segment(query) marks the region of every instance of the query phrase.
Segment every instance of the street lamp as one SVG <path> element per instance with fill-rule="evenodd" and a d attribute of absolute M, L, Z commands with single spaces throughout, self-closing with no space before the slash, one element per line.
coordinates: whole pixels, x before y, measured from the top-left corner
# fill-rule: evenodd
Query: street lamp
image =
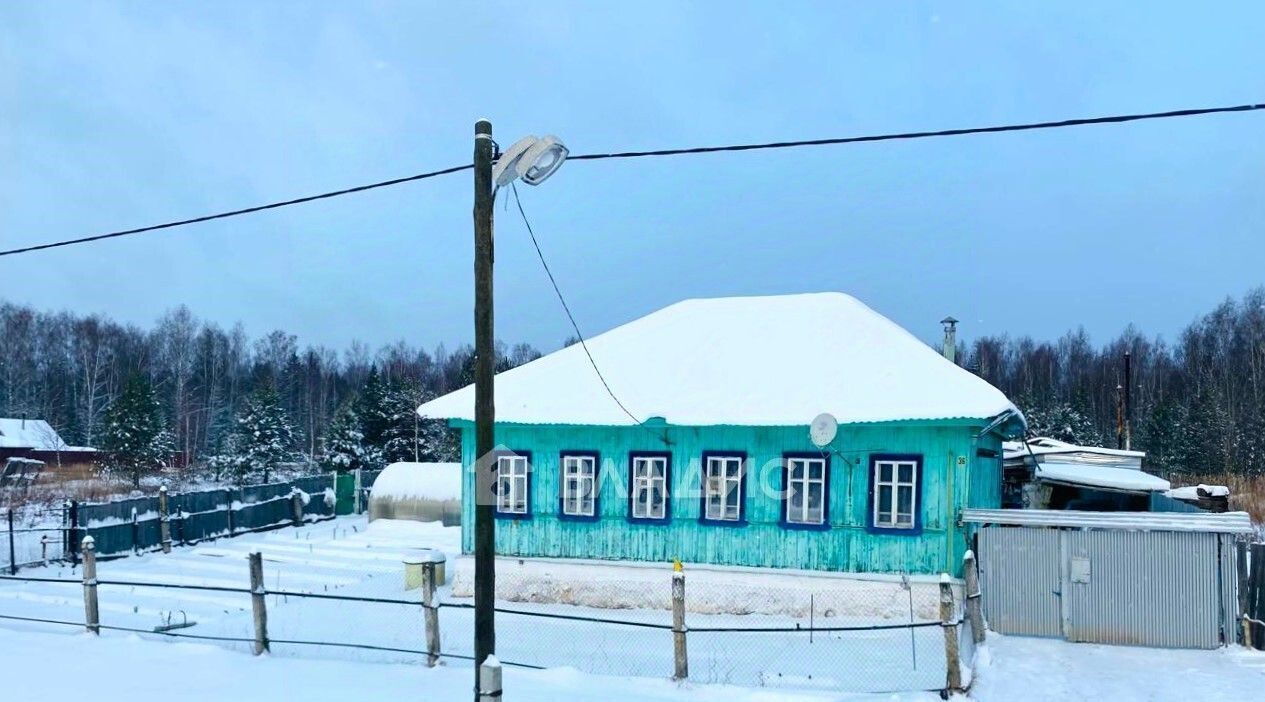
<path fill-rule="evenodd" d="M 495 189 L 512 183 L 519 178 L 529 185 L 538 185 L 557 171 L 568 155 L 568 150 L 556 136 L 524 137 L 498 155 L 489 120 L 479 120 L 475 126 L 474 170 L 475 300 L 475 469 L 476 473 L 474 556 L 475 560 L 474 605 L 475 609 L 475 700 L 481 699 L 481 667 L 486 658 L 495 653 L 494 603 L 495 594 L 494 495 L 496 463 L 493 459 L 495 415 L 493 385 L 494 377 L 493 270 L 493 204 Z"/>
<path fill-rule="evenodd" d="M 535 186 L 547 179 L 562 165 L 569 153 L 567 147 L 555 136 L 550 135 L 540 138 L 530 135 L 519 140 L 498 156 L 493 169 L 493 179 L 497 188 L 507 185 L 517 179 L 522 179 L 524 183 Z"/>

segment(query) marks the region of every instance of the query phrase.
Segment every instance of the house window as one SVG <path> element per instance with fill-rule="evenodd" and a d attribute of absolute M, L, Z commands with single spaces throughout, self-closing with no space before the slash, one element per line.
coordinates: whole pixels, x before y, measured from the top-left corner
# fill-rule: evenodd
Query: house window
<path fill-rule="evenodd" d="M 785 458 L 784 481 L 785 486 L 784 525 L 796 527 L 828 528 L 827 515 L 828 475 L 828 459 L 819 454 L 805 455 L 787 454 Z"/>
<path fill-rule="evenodd" d="M 743 487 L 745 471 L 745 455 L 737 453 L 703 453 L 703 489 L 701 518 L 703 522 L 741 523 L 743 516 Z"/>
<path fill-rule="evenodd" d="M 528 516 L 529 510 L 529 456 L 522 454 L 504 454 L 497 457 L 497 485 L 495 511 L 499 516 L 518 517 Z"/>
<path fill-rule="evenodd" d="M 871 458 L 871 526 L 873 530 L 917 533 L 921 526 L 919 497 L 921 470 L 921 457 L 916 455 L 878 455 Z"/>
<path fill-rule="evenodd" d="M 629 519 L 636 521 L 664 521 L 668 520 L 669 485 L 668 481 L 669 455 L 662 453 L 641 453 L 630 456 L 630 504 Z"/>
<path fill-rule="evenodd" d="M 597 502 L 597 469 L 598 457 L 597 453 L 565 452 L 561 454 L 561 473 L 560 477 L 561 493 L 561 504 L 560 513 L 564 518 L 591 519 L 596 518 Z"/>

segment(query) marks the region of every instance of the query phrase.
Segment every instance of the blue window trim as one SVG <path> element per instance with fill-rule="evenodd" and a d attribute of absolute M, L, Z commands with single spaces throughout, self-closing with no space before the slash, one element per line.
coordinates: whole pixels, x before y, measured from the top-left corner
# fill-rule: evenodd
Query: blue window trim
<path fill-rule="evenodd" d="M 559 485 L 558 506 L 557 515 L 560 520 L 579 522 L 593 522 L 598 520 L 600 513 L 600 488 L 601 460 L 599 451 L 581 450 L 564 450 L 559 453 L 559 462 L 558 467 Z M 585 457 L 592 458 L 594 467 L 593 484 L 593 515 L 573 515 L 565 513 L 564 507 L 565 473 L 565 460 L 569 457 Z"/>
<path fill-rule="evenodd" d="M 803 452 L 785 452 L 782 456 L 782 497 L 779 523 L 784 529 L 819 531 L 825 531 L 831 529 L 830 516 L 830 493 L 832 466 L 832 461 L 830 453 L 802 451 Z M 823 485 L 823 520 L 821 524 L 815 524 L 788 521 L 790 489 L 789 491 L 789 469 L 790 459 L 805 459 L 803 458 L 824 460 Z"/>
<path fill-rule="evenodd" d="M 875 534 L 884 534 L 902 536 L 917 536 L 923 533 L 923 501 L 922 497 L 923 487 L 923 455 L 908 453 L 876 453 L 869 456 L 867 481 L 868 487 L 868 494 L 865 523 L 867 532 Z M 880 461 L 913 461 L 915 465 L 915 488 L 913 498 L 913 527 L 908 529 L 876 526 L 874 522 L 875 480 L 876 465 Z"/>
<path fill-rule="evenodd" d="M 700 468 L 700 503 L 699 522 L 706 525 L 723 526 L 745 526 L 747 522 L 746 506 L 747 496 L 748 454 L 743 451 L 717 451 L 709 450 L 702 452 Z M 713 519 L 706 518 L 707 495 L 706 491 L 707 463 L 708 458 L 739 458 L 741 462 L 740 473 L 740 489 L 739 514 L 737 520 Z"/>
<path fill-rule="evenodd" d="M 627 485 L 628 489 L 627 506 L 627 519 L 630 523 L 643 524 L 665 524 L 670 522 L 672 518 L 672 452 L 658 451 L 629 451 Z M 633 506 L 633 467 L 636 458 L 665 458 L 665 494 L 664 517 L 660 519 L 634 517 Z"/>
<path fill-rule="evenodd" d="M 533 513 L 533 501 L 532 497 L 533 483 L 533 468 L 532 451 L 527 451 L 510 449 L 495 452 L 497 473 L 497 478 L 494 484 L 494 492 L 499 486 L 499 459 L 504 456 L 519 456 L 527 459 L 526 496 L 526 513 L 502 512 L 499 508 L 499 501 L 494 501 L 493 506 L 494 515 L 496 519 L 515 520 L 531 520 Z"/>

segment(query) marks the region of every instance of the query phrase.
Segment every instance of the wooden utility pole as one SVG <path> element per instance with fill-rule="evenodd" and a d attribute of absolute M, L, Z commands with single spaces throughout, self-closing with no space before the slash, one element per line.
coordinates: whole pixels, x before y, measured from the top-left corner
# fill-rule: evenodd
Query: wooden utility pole
<path fill-rule="evenodd" d="M 1132 382 L 1131 359 L 1131 352 L 1125 352 L 1124 357 L 1124 378 L 1123 401 L 1123 442 L 1125 450 L 1132 450 L 1131 401 Z"/>
<path fill-rule="evenodd" d="M 474 469 L 476 473 L 474 552 L 475 563 L 474 604 L 475 608 L 474 657 L 476 701 L 481 688 L 480 679 L 484 661 L 495 653 L 494 598 L 495 589 L 493 489 L 496 466 L 490 461 L 494 447 L 494 396 L 493 391 L 494 359 L 493 290 L 493 209 L 492 171 L 495 149 L 490 121 L 484 119 L 476 122 L 474 153 L 474 206 L 473 210 L 475 255 L 474 269 L 475 285 L 475 416 L 476 432 Z"/>

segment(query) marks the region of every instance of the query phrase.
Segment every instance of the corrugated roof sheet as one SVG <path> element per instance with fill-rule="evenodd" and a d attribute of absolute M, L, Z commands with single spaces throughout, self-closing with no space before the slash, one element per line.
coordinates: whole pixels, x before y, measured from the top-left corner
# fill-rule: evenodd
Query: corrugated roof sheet
<path fill-rule="evenodd" d="M 962 520 L 969 523 L 1026 526 L 1165 531 L 1200 532 L 1246 534 L 1255 533 L 1249 514 L 1243 512 L 1211 513 L 1117 512 L 1102 512 L 1008 509 L 965 509 L 962 513 Z"/>

